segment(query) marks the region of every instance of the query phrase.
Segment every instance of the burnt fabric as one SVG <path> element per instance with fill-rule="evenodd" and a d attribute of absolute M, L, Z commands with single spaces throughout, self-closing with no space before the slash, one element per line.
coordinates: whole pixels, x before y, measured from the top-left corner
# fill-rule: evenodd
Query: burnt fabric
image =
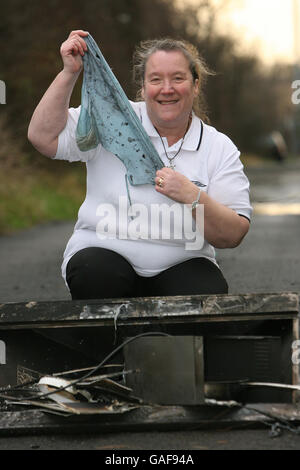
<path fill-rule="evenodd" d="M 89 50 L 83 56 L 84 71 L 81 95 L 81 109 L 76 131 L 76 141 L 80 151 L 86 151 L 94 148 L 99 144 L 119 158 L 125 166 L 127 171 L 127 177 L 131 185 L 154 184 L 155 172 L 164 166 L 158 154 L 131 105 L 123 90 L 103 56 L 92 36 L 88 35 L 85 39 Z"/>

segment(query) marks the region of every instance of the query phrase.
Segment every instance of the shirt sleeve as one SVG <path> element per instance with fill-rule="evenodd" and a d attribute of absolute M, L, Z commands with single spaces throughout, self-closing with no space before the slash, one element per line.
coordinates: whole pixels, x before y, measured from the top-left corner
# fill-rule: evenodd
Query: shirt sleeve
<path fill-rule="evenodd" d="M 70 108 L 68 111 L 68 117 L 67 122 L 65 127 L 59 135 L 58 140 L 58 146 L 56 154 L 54 158 L 58 160 L 66 160 L 70 162 L 75 162 L 77 161 L 86 162 L 94 157 L 99 149 L 99 145 L 94 149 L 82 152 L 78 147 L 76 141 L 76 129 L 81 107 L 80 106 L 76 108 Z"/>
<path fill-rule="evenodd" d="M 210 158 L 209 173 L 210 171 L 210 180 L 208 188 L 208 195 L 222 204 L 232 209 L 241 215 L 251 220 L 252 210 L 250 202 L 250 186 L 249 181 L 244 172 L 244 167 L 240 159 L 240 152 L 230 139 L 223 134 L 219 133 L 216 144 L 213 148 Z"/>

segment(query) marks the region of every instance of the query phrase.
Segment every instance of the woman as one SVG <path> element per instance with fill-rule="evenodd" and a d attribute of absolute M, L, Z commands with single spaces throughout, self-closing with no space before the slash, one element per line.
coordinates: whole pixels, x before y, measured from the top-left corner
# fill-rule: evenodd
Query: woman
<path fill-rule="evenodd" d="M 165 166 L 156 173 L 155 184 L 130 187 L 131 202 L 142 205 L 151 212 L 154 207 L 191 207 L 193 217 L 197 220 L 197 215 L 204 207 L 204 243 L 196 249 L 187 249 L 186 240 L 174 237 L 177 219 L 167 238 L 161 236 L 161 231 L 145 235 L 145 219 L 139 219 L 141 232 L 127 233 L 124 237 L 122 223 L 130 221 L 130 214 L 121 207 L 120 200 L 128 194 L 124 180 L 125 168 L 119 159 L 100 145 L 86 152 L 81 152 L 76 145 L 75 132 L 81 108 L 68 108 L 73 88 L 82 69 L 82 57 L 88 49 L 84 38 L 89 34 L 80 30 L 73 31 L 60 48 L 64 67 L 52 83 L 34 112 L 28 131 L 28 138 L 41 153 L 51 158 L 85 162 L 87 167 L 87 196 L 80 209 L 74 232 L 65 250 L 62 272 L 73 299 L 228 293 L 228 286 L 216 261 L 214 248 L 232 248 L 238 246 L 248 231 L 251 214 L 249 199 L 249 182 L 244 174 L 238 151 L 230 139 L 202 121 L 195 113 L 202 101 L 202 82 L 208 72 L 194 47 L 186 43 L 169 39 L 143 42 L 135 54 L 134 74 L 140 85 L 140 101 L 131 103 Z M 116 236 L 105 236 L 102 208 L 112 204 L 119 214 Z"/>

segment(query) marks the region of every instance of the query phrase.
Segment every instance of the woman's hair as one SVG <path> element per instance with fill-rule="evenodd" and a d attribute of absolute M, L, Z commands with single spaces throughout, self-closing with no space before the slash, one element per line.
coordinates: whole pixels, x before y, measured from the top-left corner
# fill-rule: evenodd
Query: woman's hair
<path fill-rule="evenodd" d="M 140 43 L 135 50 L 133 56 L 133 79 L 138 89 L 136 97 L 138 101 L 142 101 L 142 90 L 144 83 L 146 65 L 148 60 L 152 54 L 158 51 L 164 51 L 168 52 L 173 51 L 180 51 L 186 57 L 194 81 L 198 79 L 199 81 L 199 94 L 195 99 L 193 105 L 193 109 L 196 115 L 208 123 L 208 120 L 206 102 L 203 91 L 203 87 L 208 75 L 214 75 L 208 68 L 204 60 L 200 55 L 196 47 L 184 40 L 177 40 L 170 38 L 163 38 L 161 39 L 147 40 Z"/>

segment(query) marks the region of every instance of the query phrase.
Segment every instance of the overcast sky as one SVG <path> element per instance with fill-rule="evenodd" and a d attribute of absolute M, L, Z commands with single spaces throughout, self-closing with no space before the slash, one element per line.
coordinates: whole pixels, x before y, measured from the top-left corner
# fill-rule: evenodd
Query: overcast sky
<path fill-rule="evenodd" d="M 234 28 L 241 42 L 256 51 L 260 53 L 267 62 L 271 62 L 277 59 L 291 61 L 294 56 L 294 39 L 293 4 L 294 0 L 226 0 L 228 6 L 220 10 L 219 21 L 222 28 Z M 197 2 L 197 0 L 181 0 L 180 3 L 189 2 Z M 295 0 L 299 8 L 300 4 L 300 0 Z M 217 3 L 224 1 L 224 0 L 213 0 Z"/>

